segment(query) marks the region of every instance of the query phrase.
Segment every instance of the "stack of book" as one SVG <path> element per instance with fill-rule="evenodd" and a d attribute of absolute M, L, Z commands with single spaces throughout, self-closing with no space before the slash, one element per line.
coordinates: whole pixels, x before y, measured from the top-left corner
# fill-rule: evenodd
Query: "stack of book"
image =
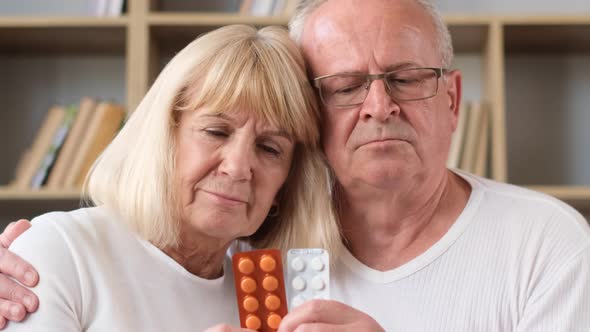
<path fill-rule="evenodd" d="M 93 163 L 112 140 L 121 127 L 126 114 L 123 107 L 109 102 L 98 102 L 91 98 L 86 97 L 81 100 L 79 107 L 74 106 L 67 108 L 60 106 L 54 106 L 48 112 L 32 144 L 22 155 L 17 166 L 14 180 L 11 185 L 16 189 L 27 190 L 44 188 L 51 189 L 65 189 L 80 188 Z"/>
<path fill-rule="evenodd" d="M 490 125 L 491 121 L 489 107 L 483 102 L 472 102 L 463 102 L 460 108 L 457 127 L 453 135 L 447 163 L 447 167 L 452 168 L 458 168 L 471 173 L 484 177 L 488 175 L 488 171 L 490 139 Z"/>

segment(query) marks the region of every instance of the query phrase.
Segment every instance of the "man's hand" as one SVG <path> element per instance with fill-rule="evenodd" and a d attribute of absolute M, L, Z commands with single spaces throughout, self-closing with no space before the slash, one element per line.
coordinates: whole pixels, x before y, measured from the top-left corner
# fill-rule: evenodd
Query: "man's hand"
<path fill-rule="evenodd" d="M 30 287 L 34 287 L 38 282 L 39 278 L 35 269 L 29 264 L 9 251 L 8 248 L 13 241 L 24 232 L 32 226 L 28 221 L 23 219 L 9 224 L 0 236 L 0 329 L 4 328 L 8 320 L 15 321 L 19 321 L 23 320 L 27 312 L 33 312 L 37 310 L 38 304 L 38 298 L 31 291 L 15 282 L 8 277 L 14 278 L 21 283 Z"/>
<path fill-rule="evenodd" d="M 309 331 L 352 332 L 362 331 L 371 332 L 385 332 L 385 330 L 371 317 L 365 313 L 339 302 L 326 300 L 312 300 L 298 307 L 285 316 L 277 332 L 305 332 Z"/>
<path fill-rule="evenodd" d="M 250 330 L 228 325 L 226 324 L 222 324 L 209 328 L 203 332 L 254 332 L 256 331 Z"/>

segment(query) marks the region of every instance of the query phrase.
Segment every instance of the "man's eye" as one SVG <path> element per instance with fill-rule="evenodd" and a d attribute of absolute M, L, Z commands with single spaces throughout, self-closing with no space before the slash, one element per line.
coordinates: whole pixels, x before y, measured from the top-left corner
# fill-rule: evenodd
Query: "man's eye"
<path fill-rule="evenodd" d="M 417 78 L 401 78 L 397 77 L 399 78 L 391 78 L 390 81 L 391 83 L 396 84 L 404 85 L 413 84 L 419 84 L 421 80 Z"/>
<path fill-rule="evenodd" d="M 333 93 L 340 94 L 347 94 L 352 93 L 356 91 L 363 86 L 360 84 L 356 84 L 358 85 L 353 85 L 338 89 Z"/>

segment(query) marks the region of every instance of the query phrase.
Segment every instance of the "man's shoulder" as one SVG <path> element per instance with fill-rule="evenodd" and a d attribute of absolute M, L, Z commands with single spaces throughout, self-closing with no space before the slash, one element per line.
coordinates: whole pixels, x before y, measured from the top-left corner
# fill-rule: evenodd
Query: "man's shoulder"
<path fill-rule="evenodd" d="M 479 217 L 491 219 L 501 227 L 506 227 L 513 231 L 518 231 L 529 237 L 537 235 L 568 241 L 574 241 L 581 244 L 585 243 L 590 244 L 590 227 L 587 221 L 581 214 L 568 204 L 544 193 L 538 192 L 518 186 L 499 182 L 471 175 L 462 176 L 472 185 L 472 195 L 480 198 L 475 206 L 469 206 L 472 202 L 468 203 L 468 208 L 474 208 Z"/>
<path fill-rule="evenodd" d="M 511 213 L 518 213 L 546 215 L 549 213 L 554 216 L 560 216 L 563 218 L 579 221 L 584 219 L 581 214 L 568 204 L 552 196 L 520 186 L 496 181 L 465 173 L 459 174 L 472 185 L 472 195 L 481 195 L 481 200 L 483 204 L 492 205 L 500 205 L 505 208 L 500 211 L 508 211 Z"/>

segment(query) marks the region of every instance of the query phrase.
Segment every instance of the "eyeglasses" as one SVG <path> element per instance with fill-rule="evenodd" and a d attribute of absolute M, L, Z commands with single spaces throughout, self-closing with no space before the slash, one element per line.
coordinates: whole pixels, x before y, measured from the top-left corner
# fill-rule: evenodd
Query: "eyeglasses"
<path fill-rule="evenodd" d="M 314 86 L 319 89 L 320 98 L 323 104 L 329 107 L 335 107 L 340 108 L 357 106 L 362 104 L 368 95 L 370 87 L 373 81 L 378 80 L 383 80 L 387 92 L 391 98 L 397 101 L 413 101 L 425 99 L 433 97 L 437 94 L 438 88 L 438 79 L 448 71 L 442 68 L 413 68 L 393 71 L 379 74 L 336 74 L 321 76 L 314 79 Z"/>

